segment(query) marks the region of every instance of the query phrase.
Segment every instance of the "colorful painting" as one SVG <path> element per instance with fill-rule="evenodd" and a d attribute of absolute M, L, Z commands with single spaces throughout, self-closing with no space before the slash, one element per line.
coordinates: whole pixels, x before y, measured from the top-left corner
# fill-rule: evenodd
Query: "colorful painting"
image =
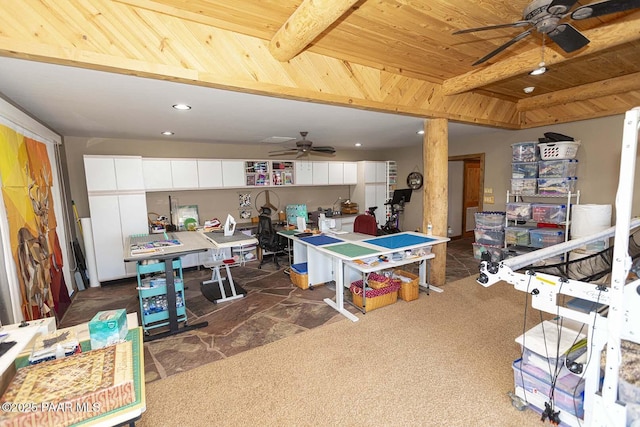
<path fill-rule="evenodd" d="M 2 180 L 2 193 L 9 225 L 11 246 L 20 285 L 22 313 L 26 321 L 56 315 L 60 318 L 70 303 L 62 271 L 63 262 L 62 254 L 56 230 L 57 224 L 53 206 L 51 187 L 53 183 L 52 172 L 46 145 L 24 136 L 5 126 L 0 126 L 0 174 Z"/>

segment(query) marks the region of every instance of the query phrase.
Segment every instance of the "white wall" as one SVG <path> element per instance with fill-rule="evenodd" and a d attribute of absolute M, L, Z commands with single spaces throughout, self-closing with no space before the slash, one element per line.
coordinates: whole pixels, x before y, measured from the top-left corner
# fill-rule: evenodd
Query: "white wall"
<path fill-rule="evenodd" d="M 484 133 L 474 136 L 450 137 L 449 146 L 449 156 L 485 153 L 485 171 L 484 186 L 494 188 L 495 204 L 483 204 L 484 210 L 504 211 L 506 201 L 506 193 L 510 187 L 512 152 L 511 143 L 527 141 L 535 141 L 544 136 L 544 132 L 555 132 L 570 136 L 581 141 L 581 147 L 578 152 L 578 188 L 581 192 L 580 203 L 605 204 L 615 205 L 615 195 L 618 183 L 624 114 L 614 116 L 518 131 L 498 130 L 493 133 Z M 419 163 L 419 170 L 424 173 L 422 169 L 422 146 L 406 148 L 397 148 L 386 150 L 382 153 L 382 159 L 387 157 L 398 162 L 398 180 L 400 188 L 407 176 Z M 403 213 L 403 229 L 412 230 L 422 226 L 422 199 L 415 194 Z M 633 205 L 633 216 L 640 216 L 640 177 L 636 172 L 635 181 L 635 195 Z M 450 215 L 453 208 L 451 196 L 449 202 Z M 449 171 L 450 180 L 453 172 Z"/>

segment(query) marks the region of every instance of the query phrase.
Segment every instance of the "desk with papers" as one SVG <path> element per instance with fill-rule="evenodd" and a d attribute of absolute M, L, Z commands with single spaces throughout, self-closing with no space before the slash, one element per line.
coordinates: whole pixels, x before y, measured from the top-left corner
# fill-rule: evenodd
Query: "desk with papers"
<path fill-rule="evenodd" d="M 431 246 L 449 241 L 447 237 L 430 236 L 415 232 L 405 232 L 377 237 L 356 233 L 350 233 L 337 235 L 323 234 L 297 238 L 295 231 L 285 230 L 278 233 L 289 239 L 293 246 L 293 258 L 295 263 L 307 262 L 309 287 L 334 280 L 336 284 L 335 301 L 327 298 L 325 302 L 339 312 L 353 321 L 358 321 L 357 317 L 344 308 L 344 290 L 353 280 L 357 280 L 369 273 L 413 263 L 420 263 L 419 272 L 419 283 L 422 288 L 442 291 L 430 285 L 428 279 L 428 263 L 434 256 L 431 252 Z"/>

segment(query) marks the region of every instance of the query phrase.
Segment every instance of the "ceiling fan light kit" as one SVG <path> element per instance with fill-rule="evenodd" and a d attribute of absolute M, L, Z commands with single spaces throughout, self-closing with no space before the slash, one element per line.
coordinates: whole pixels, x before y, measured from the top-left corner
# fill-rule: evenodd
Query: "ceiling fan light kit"
<path fill-rule="evenodd" d="M 606 0 L 581 6 L 570 12 L 578 0 L 532 0 L 523 11 L 523 20 L 515 22 L 461 30 L 455 32 L 452 34 L 461 34 L 501 28 L 530 26 L 530 28 L 508 41 L 472 64 L 475 66 L 483 63 L 527 36 L 535 30 L 543 36 L 547 36 L 566 53 L 571 53 L 584 47 L 591 41 L 568 22 L 560 22 L 564 19 L 581 20 L 640 8 L 640 0 Z"/>

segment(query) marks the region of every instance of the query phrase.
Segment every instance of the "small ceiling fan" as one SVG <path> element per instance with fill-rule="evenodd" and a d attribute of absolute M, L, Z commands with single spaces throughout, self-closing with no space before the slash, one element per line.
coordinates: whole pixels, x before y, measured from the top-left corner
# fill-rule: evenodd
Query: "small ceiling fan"
<path fill-rule="evenodd" d="M 456 31 L 452 34 L 461 34 L 510 27 L 531 27 L 488 54 L 476 61 L 472 65 L 479 65 L 531 34 L 535 30 L 540 33 L 547 36 L 563 50 L 568 53 L 575 51 L 585 46 L 591 41 L 568 22 L 559 22 L 566 17 L 575 20 L 579 20 L 611 14 L 640 8 L 640 0 L 606 0 L 581 6 L 570 12 L 578 0 L 532 0 L 523 11 L 523 20 L 511 23 L 487 26 Z"/>
<path fill-rule="evenodd" d="M 277 156 L 297 154 L 296 158 L 307 156 L 310 154 L 331 155 L 335 154 L 336 151 L 334 147 L 328 146 L 313 146 L 312 141 L 306 139 L 308 132 L 304 131 L 299 133 L 302 137 L 302 139 L 295 142 L 295 147 L 270 152 L 269 156 Z"/>

